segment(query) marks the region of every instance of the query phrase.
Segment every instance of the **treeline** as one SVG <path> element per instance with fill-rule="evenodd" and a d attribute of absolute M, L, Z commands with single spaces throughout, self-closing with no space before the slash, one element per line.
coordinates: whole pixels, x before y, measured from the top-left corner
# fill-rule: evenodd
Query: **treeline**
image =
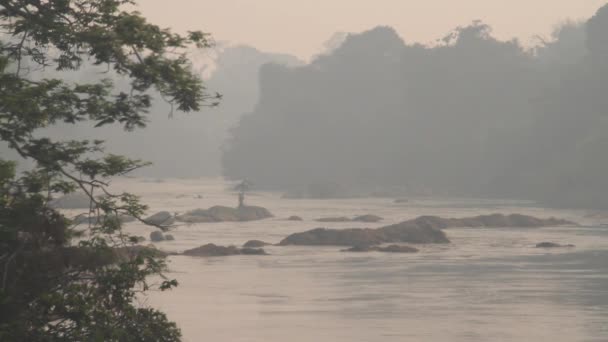
<path fill-rule="evenodd" d="M 223 155 L 224 174 L 231 179 L 249 178 L 258 188 L 286 191 L 296 195 L 330 197 L 371 194 L 407 195 L 487 196 L 537 200 L 549 205 L 608 209 L 608 4 L 586 22 L 562 24 L 550 39 L 541 40 L 535 48 L 526 48 L 516 40 L 500 41 L 492 36 L 490 27 L 479 22 L 455 30 L 432 46 L 405 43 L 390 27 L 379 27 L 363 33 L 349 35 L 338 49 L 317 58 L 308 65 L 293 68 L 275 65 L 264 65 L 260 72 L 260 98 L 254 112 L 243 117 Z"/>

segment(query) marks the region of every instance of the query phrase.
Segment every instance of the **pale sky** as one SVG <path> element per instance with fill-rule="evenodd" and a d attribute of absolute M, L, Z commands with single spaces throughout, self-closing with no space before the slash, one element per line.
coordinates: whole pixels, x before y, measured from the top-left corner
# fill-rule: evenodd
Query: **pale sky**
<path fill-rule="evenodd" d="M 189 30 L 200 30 L 211 33 L 217 41 L 228 41 L 235 44 L 241 43 L 251 45 L 263 51 L 288 53 L 306 59 L 317 53 L 332 34 L 338 31 L 351 32 L 360 32 L 379 25 L 393 26 L 406 42 L 430 43 L 443 36 L 456 27 L 480 19 L 493 27 L 495 36 L 504 39 L 516 37 L 528 44 L 537 33 L 547 38 L 556 24 L 567 19 L 588 19 L 608 0 L 169 0 L 138 0 L 140 11 L 152 22 L 164 27 L 172 27 L 177 33 Z"/>

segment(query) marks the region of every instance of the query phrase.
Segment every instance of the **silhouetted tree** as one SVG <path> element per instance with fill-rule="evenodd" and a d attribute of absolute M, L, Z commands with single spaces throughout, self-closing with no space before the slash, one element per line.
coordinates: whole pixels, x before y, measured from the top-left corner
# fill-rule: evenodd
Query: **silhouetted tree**
<path fill-rule="evenodd" d="M 234 187 L 234 190 L 238 192 L 238 204 L 239 208 L 244 206 L 245 194 L 251 190 L 252 185 L 251 181 L 250 183 L 247 179 L 244 179 Z"/>
<path fill-rule="evenodd" d="M 139 13 L 126 10 L 134 2 L 127 0 L 61 0 L 40 1 L 13 0 L 0 2 L 0 26 L 5 34 L 0 41 L 0 139 L 23 158 L 34 163 L 33 168 L 17 176 L 14 162 L 0 161 L 0 341 L 180 341 L 180 331 L 161 311 L 135 305 L 136 295 L 153 287 L 146 281 L 150 275 L 162 275 L 165 264 L 157 251 L 135 247 L 138 238 L 129 236 L 121 230 L 121 216 L 126 215 L 140 219 L 147 208 L 135 195 L 127 193 L 114 194 L 107 190 L 110 178 L 146 166 L 144 162 L 104 153 L 102 141 L 53 141 L 40 133 L 55 125 L 70 125 L 88 120 L 97 127 L 118 123 L 129 131 L 145 126 L 147 112 L 151 105 L 151 90 L 157 91 L 178 111 L 189 112 L 214 103 L 216 96 L 207 93 L 200 78 L 192 72 L 184 51 L 191 46 L 202 48 L 209 46 L 206 33 L 194 32 L 181 36 L 147 22 Z M 77 226 L 48 202 L 55 196 L 76 191 L 86 194 L 91 201 L 88 226 Z M 118 91 L 111 81 L 69 82 L 59 77 L 64 73 L 81 69 L 86 62 L 107 67 L 131 82 L 129 91 Z M 41 68 L 54 68 L 58 77 L 39 79 L 33 77 L 31 72 Z M 163 277 L 159 289 L 164 290 L 175 286 L 177 282 Z"/>

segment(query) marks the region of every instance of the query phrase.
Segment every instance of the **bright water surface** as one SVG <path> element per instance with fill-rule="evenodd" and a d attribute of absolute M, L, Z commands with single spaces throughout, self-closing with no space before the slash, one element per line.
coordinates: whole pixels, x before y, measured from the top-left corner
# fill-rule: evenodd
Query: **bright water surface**
<path fill-rule="evenodd" d="M 151 294 L 141 302 L 164 310 L 182 329 L 185 341 L 350 341 L 545 341 L 549 342 L 608 341 L 608 228 L 601 225 L 608 222 L 608 216 L 581 211 L 569 211 L 538 208 L 525 203 L 482 200 L 412 200 L 408 203 L 395 204 L 392 199 L 304 200 L 282 200 L 279 194 L 255 193 L 247 197 L 248 204 L 265 206 L 276 218 L 256 222 L 199 224 L 179 227 L 171 232 L 177 240 L 157 244 L 158 248 L 168 251 L 181 251 L 208 243 L 239 245 L 252 238 L 275 243 L 291 233 L 319 227 L 377 227 L 425 215 L 460 217 L 491 213 L 520 213 L 543 217 L 556 216 L 581 223 L 583 227 L 554 227 L 538 229 L 481 229 L 463 228 L 446 230 L 452 244 L 421 246 L 418 254 L 387 254 L 377 252 L 358 254 L 340 252 L 341 247 L 266 247 L 269 256 L 238 256 L 207 258 L 170 256 L 170 277 L 178 279 L 180 286 L 169 292 Z M 116 182 L 115 186 L 141 195 L 153 212 L 164 210 L 178 212 L 217 205 L 236 205 L 236 196 L 219 180 L 173 180 L 157 181 L 133 179 Z M 330 216 L 354 216 L 369 213 L 381 216 L 386 219 L 379 224 L 317 223 L 314 219 Z M 534 248 L 535 244 L 543 241 L 577 245 L 573 248 L 548 250 Z M 127 230 L 147 237 L 153 228 L 131 223 Z M 291 214 L 305 218 L 302 222 L 285 221 Z"/>

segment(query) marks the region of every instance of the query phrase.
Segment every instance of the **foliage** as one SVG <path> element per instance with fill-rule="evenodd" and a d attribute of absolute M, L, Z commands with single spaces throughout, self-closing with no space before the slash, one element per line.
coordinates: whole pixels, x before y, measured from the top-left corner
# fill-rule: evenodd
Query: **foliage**
<path fill-rule="evenodd" d="M 181 331 L 161 312 L 136 305 L 137 294 L 155 288 L 166 290 L 178 284 L 161 275 L 166 264 L 155 250 L 134 247 L 136 239 L 123 233 L 119 217 L 124 214 L 140 219 L 147 208 L 132 193 L 113 194 L 108 189 L 110 177 L 124 175 L 147 164 L 141 161 L 104 153 L 103 141 L 55 141 L 41 136 L 40 130 L 53 125 L 92 121 L 96 127 L 118 123 L 128 130 L 144 127 L 151 102 L 151 93 L 155 91 L 181 112 L 197 111 L 202 106 L 215 106 L 220 95 L 208 93 L 199 77 L 192 72 L 186 53 L 190 47 L 205 48 L 210 46 L 209 36 L 201 32 L 189 32 L 185 37 L 149 23 L 137 12 L 124 9 L 135 4 L 129 0 L 0 0 L 0 27 L 4 34 L 0 43 L 0 138 L 24 158 L 36 162 L 32 169 L 17 175 L 15 163 L 0 159 L 0 341 L 179 341 Z M 130 92 L 117 92 L 110 80 L 88 83 L 69 83 L 61 79 L 33 79 L 31 71 L 52 67 L 60 72 L 81 69 L 85 64 L 104 65 L 130 80 Z M 49 205 L 51 198 L 79 190 L 91 200 L 89 226 L 77 225 Z M 147 281 L 152 274 L 161 276 L 161 284 L 151 284 Z"/>

